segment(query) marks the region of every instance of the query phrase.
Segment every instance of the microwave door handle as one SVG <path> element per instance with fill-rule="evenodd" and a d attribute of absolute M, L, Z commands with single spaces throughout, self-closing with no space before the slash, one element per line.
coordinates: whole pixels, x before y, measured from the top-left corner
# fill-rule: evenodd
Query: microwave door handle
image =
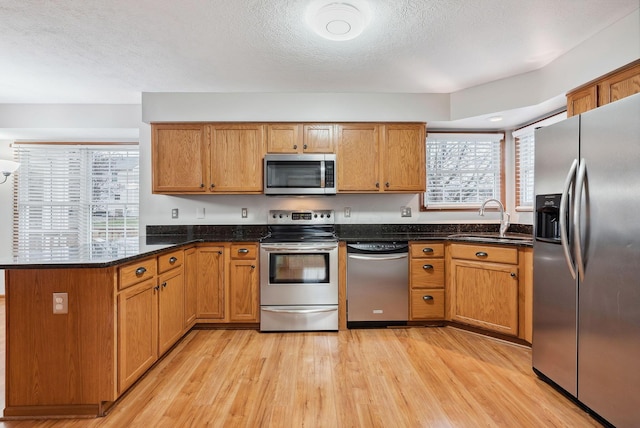
<path fill-rule="evenodd" d="M 325 165 L 325 161 L 320 161 L 320 188 L 325 188 L 326 176 L 325 178 L 326 170 Z"/>
<path fill-rule="evenodd" d="M 574 159 L 566 178 L 563 188 L 559 210 L 559 222 L 561 243 L 566 262 L 573 280 L 576 278 L 576 271 L 573 258 L 570 251 L 568 234 L 569 236 L 569 231 L 567 223 L 567 218 L 569 196 L 569 192 L 574 180 L 576 171 L 578 164 L 578 160 Z"/>

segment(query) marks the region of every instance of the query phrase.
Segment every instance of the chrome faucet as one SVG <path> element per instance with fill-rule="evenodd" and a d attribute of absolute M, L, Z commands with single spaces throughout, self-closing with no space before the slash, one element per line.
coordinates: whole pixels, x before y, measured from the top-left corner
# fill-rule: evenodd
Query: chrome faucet
<path fill-rule="evenodd" d="M 497 202 L 501 217 L 500 218 L 500 223 L 499 236 L 504 237 L 507 229 L 509 228 L 510 214 L 505 212 L 504 207 L 501 201 L 497 199 L 488 199 L 483 202 L 479 211 L 479 216 L 484 216 L 484 212 L 486 204 L 490 202 Z"/>

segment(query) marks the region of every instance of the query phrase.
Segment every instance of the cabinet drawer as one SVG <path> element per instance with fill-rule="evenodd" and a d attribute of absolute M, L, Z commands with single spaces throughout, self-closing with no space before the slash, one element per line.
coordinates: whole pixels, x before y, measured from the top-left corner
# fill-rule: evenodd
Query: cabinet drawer
<path fill-rule="evenodd" d="M 412 259 L 411 261 L 410 280 L 411 288 L 444 288 L 444 271 L 445 271 L 443 259 L 431 259 L 427 260 L 423 259 Z"/>
<path fill-rule="evenodd" d="M 171 269 L 182 265 L 184 258 L 184 250 L 178 250 L 158 256 L 158 272 L 161 273 L 165 272 Z"/>
<path fill-rule="evenodd" d="M 514 264 L 518 264 L 518 252 L 517 248 L 500 247 L 496 246 L 470 245 L 453 244 L 450 248 L 450 255 L 452 258 L 472 260 L 493 262 Z"/>
<path fill-rule="evenodd" d="M 425 289 L 421 290 L 411 290 L 411 302 L 410 306 L 411 310 L 411 320 L 428 319 L 444 319 L 445 314 L 444 295 L 444 290 L 440 289 Z"/>
<path fill-rule="evenodd" d="M 410 252 L 412 258 L 419 258 L 444 257 L 444 243 L 418 242 L 413 242 L 410 246 Z"/>
<path fill-rule="evenodd" d="M 118 269 L 119 273 L 119 288 L 120 290 L 131 286 L 145 280 L 155 277 L 156 273 L 156 257 L 153 258 L 145 259 L 132 264 L 121 267 Z"/>
<path fill-rule="evenodd" d="M 252 243 L 248 243 L 246 244 L 231 244 L 231 259 L 257 259 L 257 245 Z"/>

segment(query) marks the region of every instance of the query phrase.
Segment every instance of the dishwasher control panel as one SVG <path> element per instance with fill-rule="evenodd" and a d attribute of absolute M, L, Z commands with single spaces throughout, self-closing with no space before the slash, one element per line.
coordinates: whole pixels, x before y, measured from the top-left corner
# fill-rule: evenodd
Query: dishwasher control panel
<path fill-rule="evenodd" d="M 367 242 L 347 243 L 347 251 L 352 253 L 356 252 L 379 253 L 395 253 L 408 252 L 408 242 L 405 241 L 401 242 Z"/>

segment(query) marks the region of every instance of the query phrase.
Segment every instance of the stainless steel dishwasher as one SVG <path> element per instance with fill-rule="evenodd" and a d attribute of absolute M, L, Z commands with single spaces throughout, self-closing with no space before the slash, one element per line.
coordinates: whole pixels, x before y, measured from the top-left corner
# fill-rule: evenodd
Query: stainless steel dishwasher
<path fill-rule="evenodd" d="M 408 254 L 408 242 L 363 242 L 347 243 L 347 327 L 352 328 L 401 325 L 405 325 L 408 319 L 409 298 L 408 293 L 408 273 L 409 269 Z"/>

